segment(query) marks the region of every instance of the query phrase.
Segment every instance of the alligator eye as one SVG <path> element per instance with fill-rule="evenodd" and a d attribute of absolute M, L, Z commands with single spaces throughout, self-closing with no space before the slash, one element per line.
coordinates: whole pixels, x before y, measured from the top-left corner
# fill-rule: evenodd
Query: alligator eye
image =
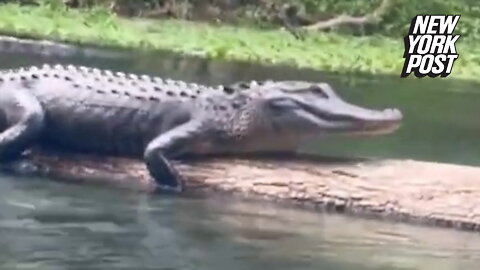
<path fill-rule="evenodd" d="M 322 88 L 321 88 L 317 86 L 311 88 L 311 92 L 318 96 L 319 96 L 323 98 L 328 99 L 329 97 Z"/>

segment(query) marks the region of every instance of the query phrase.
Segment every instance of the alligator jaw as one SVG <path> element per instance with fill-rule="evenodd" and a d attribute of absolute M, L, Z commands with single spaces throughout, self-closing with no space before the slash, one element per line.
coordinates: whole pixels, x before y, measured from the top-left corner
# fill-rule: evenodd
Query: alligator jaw
<path fill-rule="evenodd" d="M 386 109 L 382 111 L 377 111 L 365 109 L 368 113 L 363 117 L 361 117 L 362 114 L 354 119 L 354 126 L 356 126 L 352 132 L 347 132 L 348 134 L 355 135 L 382 135 L 391 133 L 395 131 L 400 128 L 403 117 L 402 113 L 397 109 Z"/>
<path fill-rule="evenodd" d="M 351 135 L 357 135 L 372 136 L 389 134 L 394 132 L 401 127 L 401 120 L 392 120 L 390 121 L 369 122 L 361 123 L 359 128 L 355 131 L 349 132 L 346 134 Z"/>
<path fill-rule="evenodd" d="M 337 112 L 326 112 L 310 106 L 304 106 L 304 110 L 313 116 L 321 120 L 323 123 L 328 122 L 329 124 L 326 129 L 327 133 L 331 133 L 349 135 L 382 135 L 391 133 L 397 130 L 401 125 L 403 116 L 400 110 L 393 108 L 382 110 L 373 110 L 364 108 L 346 103 L 344 103 L 338 108 L 343 108 Z M 321 128 L 325 128 L 325 126 L 320 125 Z"/>

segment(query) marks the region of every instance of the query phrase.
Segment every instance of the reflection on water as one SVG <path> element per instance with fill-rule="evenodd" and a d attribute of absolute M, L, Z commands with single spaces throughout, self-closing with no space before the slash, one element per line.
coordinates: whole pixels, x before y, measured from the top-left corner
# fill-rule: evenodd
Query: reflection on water
<path fill-rule="evenodd" d="M 0 213 L 0 269 L 11 269 L 15 266 L 32 267 L 43 269 L 116 269 L 120 267 L 134 269 L 266 269 L 417 269 L 475 269 L 480 261 L 480 242 L 475 234 L 365 220 L 352 220 L 346 217 L 334 216 L 299 210 L 279 208 L 271 205 L 220 198 L 201 199 L 189 198 L 162 198 L 84 186 L 74 186 L 50 181 L 13 179 L 7 178 L 0 182 Z"/>
<path fill-rule="evenodd" d="M 312 269 L 477 269 L 480 262 L 480 242 L 475 234 L 347 218 L 224 198 L 184 198 L 158 197 L 92 187 L 62 184 L 42 179 L 22 179 L 3 176 L 0 183 L 0 269 L 26 268 L 57 269 Z M 209 84 L 226 83 L 239 80 L 262 79 L 303 79 L 332 82 L 346 98 L 356 103 L 374 106 L 399 106 L 407 116 L 404 127 L 395 135 L 374 139 L 329 138 L 315 142 L 308 149 L 322 154 L 391 157 L 403 157 L 471 164 L 478 164 L 480 160 L 478 139 L 480 132 L 477 84 L 449 80 L 403 80 L 384 77 L 362 77 L 346 79 L 340 76 L 322 75 L 312 71 L 295 71 L 279 68 L 262 68 L 245 64 L 211 63 L 168 55 L 121 54 L 118 58 L 91 58 L 75 55 L 59 58 L 10 53 L 0 55 L 0 68 L 52 62 L 73 63 L 125 71 L 145 73 Z"/>

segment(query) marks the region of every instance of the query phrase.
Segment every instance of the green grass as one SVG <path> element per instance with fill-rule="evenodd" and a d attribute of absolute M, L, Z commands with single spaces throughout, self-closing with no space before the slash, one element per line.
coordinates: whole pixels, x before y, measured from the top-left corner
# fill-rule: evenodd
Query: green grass
<path fill-rule="evenodd" d="M 11 4 L 0 5 L 0 32 L 7 35 L 34 37 L 83 44 L 90 44 L 151 50 L 166 50 L 213 59 L 243 60 L 269 64 L 285 64 L 328 71 L 352 73 L 359 72 L 378 73 L 399 75 L 403 65 L 403 41 L 399 39 L 392 39 L 381 36 L 354 37 L 328 33 L 310 33 L 305 41 L 295 40 L 289 33 L 279 30 L 268 30 L 205 24 L 171 20 L 154 21 L 148 20 L 130 20 L 119 18 L 101 9 L 95 9 L 86 11 L 70 10 L 45 6 L 35 7 L 22 7 Z M 461 39 L 457 44 L 460 57 L 454 66 L 452 78 L 480 79 L 480 46 Z"/>

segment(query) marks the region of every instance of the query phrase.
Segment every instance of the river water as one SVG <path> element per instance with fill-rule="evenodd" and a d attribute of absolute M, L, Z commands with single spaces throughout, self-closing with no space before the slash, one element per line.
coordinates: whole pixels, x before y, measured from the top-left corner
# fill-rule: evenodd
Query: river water
<path fill-rule="evenodd" d="M 53 182 L 46 179 L 28 179 L 0 176 L 0 269 L 234 269 L 344 269 L 348 270 L 373 269 L 477 269 L 480 262 L 480 239 L 477 234 L 345 217 L 276 206 L 266 203 L 243 201 L 224 197 L 196 198 L 151 196 L 118 190 Z M 357 104 L 375 107 L 400 107 L 406 118 L 403 128 L 393 135 L 376 138 L 325 138 L 307 145 L 300 150 L 323 155 L 395 158 L 408 158 L 474 165 L 480 165 L 480 125 L 478 121 L 480 93 L 479 86 L 471 82 L 439 79 L 400 79 L 396 77 L 359 75 L 351 77 L 278 67 L 268 68 L 242 63 L 209 62 L 172 55 L 109 51 L 102 53 L 83 53 L 56 55 L 44 55 L 9 52 L 0 53 L 0 68 L 10 68 L 33 64 L 52 63 L 72 63 L 122 71 L 143 73 L 207 84 L 227 83 L 240 80 L 263 79 L 299 79 L 330 82 L 348 100 Z"/>

